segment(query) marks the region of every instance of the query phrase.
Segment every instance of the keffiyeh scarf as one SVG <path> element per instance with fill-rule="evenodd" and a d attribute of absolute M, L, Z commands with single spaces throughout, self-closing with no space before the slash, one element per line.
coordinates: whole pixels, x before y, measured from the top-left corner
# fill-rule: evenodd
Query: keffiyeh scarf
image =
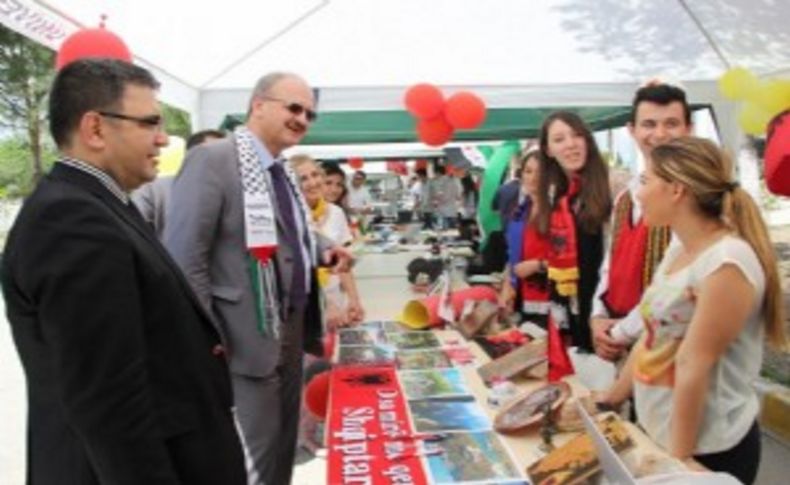
<path fill-rule="evenodd" d="M 238 155 L 238 162 L 243 194 L 245 241 L 247 249 L 248 272 L 255 297 L 255 303 L 258 331 L 265 336 L 279 339 L 283 318 L 279 303 L 276 272 L 271 260 L 277 250 L 278 241 L 274 194 L 270 175 L 264 168 L 254 144 L 253 136 L 246 127 L 238 127 L 235 132 Z M 288 177 L 300 205 L 302 214 L 309 213 L 301 191 L 297 189 L 295 174 L 286 166 Z M 305 227 L 310 258 L 314 261 L 316 252 L 311 232 Z"/>

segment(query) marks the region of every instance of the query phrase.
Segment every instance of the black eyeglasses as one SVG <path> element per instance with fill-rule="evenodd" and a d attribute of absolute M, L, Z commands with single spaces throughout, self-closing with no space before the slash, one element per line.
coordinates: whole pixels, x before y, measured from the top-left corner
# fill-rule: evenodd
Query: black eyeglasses
<path fill-rule="evenodd" d="M 162 130 L 164 123 L 164 118 L 160 115 L 149 115 L 140 117 L 111 112 L 101 111 L 97 112 L 102 116 L 117 119 L 137 122 L 139 124 L 154 128 L 160 131 Z"/>
<path fill-rule="evenodd" d="M 289 102 L 279 98 L 267 96 L 264 96 L 263 99 L 269 100 L 277 102 L 282 103 L 289 112 L 295 116 L 299 116 L 303 113 L 305 113 L 306 117 L 309 122 L 314 122 L 318 116 L 317 112 L 314 111 L 297 102 Z"/>

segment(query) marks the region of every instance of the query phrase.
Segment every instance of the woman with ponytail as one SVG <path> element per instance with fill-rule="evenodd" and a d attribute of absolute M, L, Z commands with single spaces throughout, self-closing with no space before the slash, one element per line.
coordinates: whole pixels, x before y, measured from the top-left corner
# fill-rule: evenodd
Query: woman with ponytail
<path fill-rule="evenodd" d="M 646 330 L 635 346 L 618 381 L 600 400 L 618 406 L 633 391 L 638 419 L 645 431 L 672 455 L 692 465 L 699 463 L 712 470 L 727 472 L 749 485 L 755 479 L 760 456 L 760 434 L 756 419 L 760 405 L 752 385 L 761 368 L 764 338 L 781 349 L 786 345 L 781 288 L 774 254 L 765 224 L 753 200 L 732 178 L 732 163 L 716 145 L 701 138 L 680 138 L 653 149 L 637 195 L 648 225 L 670 225 L 677 241 L 666 253 L 639 305 Z"/>

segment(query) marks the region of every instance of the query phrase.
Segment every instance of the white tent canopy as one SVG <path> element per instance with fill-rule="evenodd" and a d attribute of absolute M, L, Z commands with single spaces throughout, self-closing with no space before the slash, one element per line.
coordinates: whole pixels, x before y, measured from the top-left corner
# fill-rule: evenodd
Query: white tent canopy
<path fill-rule="evenodd" d="M 790 0 L 429 0 L 323 0 L 254 1 L 226 0 L 218 4 L 188 1 L 118 0 L 0 0 L 0 21 L 54 48 L 74 29 L 97 26 L 101 15 L 107 15 L 107 27 L 121 36 L 132 49 L 137 62 L 154 70 L 163 84 L 162 97 L 192 114 L 197 127 L 217 126 L 225 113 L 245 111 L 250 88 L 261 74 L 274 70 L 296 71 L 321 90 L 321 110 L 399 109 L 404 88 L 423 80 L 452 89 L 470 88 L 479 93 L 490 107 L 629 104 L 634 88 L 646 79 L 658 76 L 683 83 L 692 102 L 714 104 L 723 138 L 733 149 L 740 133 L 734 120 L 734 105 L 720 98 L 714 82 L 729 66 L 741 65 L 764 77 L 790 73 Z"/>

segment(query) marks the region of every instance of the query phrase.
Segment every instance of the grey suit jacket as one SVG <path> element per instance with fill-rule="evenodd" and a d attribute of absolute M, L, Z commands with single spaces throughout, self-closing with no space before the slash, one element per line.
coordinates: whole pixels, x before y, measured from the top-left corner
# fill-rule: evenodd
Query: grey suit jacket
<path fill-rule="evenodd" d="M 235 136 L 214 143 L 201 145 L 189 151 L 185 161 L 171 188 L 164 238 L 165 245 L 182 269 L 201 302 L 212 315 L 227 349 L 231 371 L 238 374 L 260 377 L 268 376 L 278 363 L 281 347 L 279 341 L 261 334 L 256 326 L 255 299 L 248 271 L 243 212 L 243 191 L 239 173 Z M 295 311 L 305 311 L 304 345 L 306 350 L 320 354 L 321 320 L 315 274 L 306 309 L 294 307 L 287 289 L 291 287 L 294 250 L 300 250 L 279 243 L 275 259 L 279 280 L 280 300 L 285 326 L 289 323 Z M 284 227 L 282 219 L 276 213 L 278 231 L 292 231 L 296 229 Z M 326 241 L 319 241 L 319 248 L 326 245 Z"/>
<path fill-rule="evenodd" d="M 164 236 L 164 228 L 167 204 L 168 204 L 170 190 L 173 180 L 173 176 L 161 176 L 155 180 L 145 184 L 131 193 L 131 197 L 145 220 L 153 226 L 158 238 L 162 240 Z"/>

